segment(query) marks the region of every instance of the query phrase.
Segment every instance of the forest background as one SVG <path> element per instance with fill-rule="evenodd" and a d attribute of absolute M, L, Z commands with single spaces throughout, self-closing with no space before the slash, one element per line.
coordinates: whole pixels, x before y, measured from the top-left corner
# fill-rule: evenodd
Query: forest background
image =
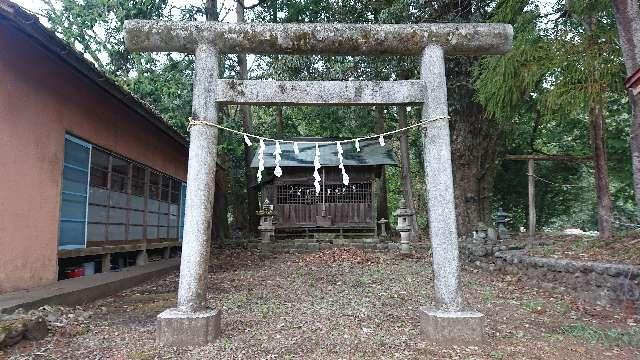
<path fill-rule="evenodd" d="M 245 4 L 240 0 L 194 2 L 159 0 L 42 0 L 43 6 L 38 11 L 46 24 L 124 87 L 156 109 L 175 128 L 188 137 L 187 125 L 191 110 L 191 93 L 194 58 L 187 54 L 135 54 L 125 50 L 122 33 L 125 19 L 154 19 L 271 22 L 415 23 L 432 22 L 505 22 L 514 25 L 514 51 L 503 57 L 453 57 L 446 59 L 458 228 L 461 234 L 471 232 L 479 221 L 491 223 L 499 207 L 510 214 L 513 231 L 527 225 L 527 163 L 503 159 L 506 154 L 566 154 L 591 157 L 599 142 L 606 167 L 607 185 L 611 207 L 610 222 L 618 233 L 635 228 L 636 211 L 629 140 L 632 113 L 623 83 L 626 75 L 611 1 L 597 0 L 536 1 L 524 0 L 479 0 L 262 0 Z M 342 137 L 349 138 L 391 130 L 420 121 L 420 107 L 310 107 L 224 106 L 219 121 L 226 126 L 269 137 L 286 138 L 305 136 Z M 257 56 L 225 55 L 220 66 L 223 78 L 294 80 L 393 80 L 418 78 L 418 59 L 395 57 Z M 558 162 L 540 161 L 536 163 L 536 204 L 539 229 L 557 230 L 573 226 L 592 231 L 598 228 L 597 178 L 602 181 L 602 171 L 595 171 L 592 162 Z M 256 230 L 255 174 L 246 166 L 252 152 L 237 135 L 221 132 L 219 148 L 227 168 L 227 198 L 230 231 L 251 232 Z M 389 215 L 394 211 L 401 196 L 407 197 L 417 212 L 416 221 L 423 235 L 427 229 L 425 188 L 421 138 L 418 130 L 412 130 L 404 141 L 397 137 L 388 140 L 403 165 L 386 169 L 386 197 Z M 592 135 L 599 125 L 603 132 L 599 138 Z"/>

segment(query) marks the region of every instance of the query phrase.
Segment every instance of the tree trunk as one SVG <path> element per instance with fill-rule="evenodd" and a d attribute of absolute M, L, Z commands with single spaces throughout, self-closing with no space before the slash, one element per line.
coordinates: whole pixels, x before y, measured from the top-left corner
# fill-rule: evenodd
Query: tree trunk
<path fill-rule="evenodd" d="M 454 57 L 447 60 L 448 90 L 449 107 L 451 119 L 450 123 L 454 182 L 454 191 L 457 220 L 457 227 L 459 236 L 469 235 L 476 227 L 479 221 L 491 226 L 491 199 L 495 176 L 498 145 L 500 130 L 494 121 L 485 116 L 483 107 L 478 103 L 473 101 L 474 91 L 471 81 L 471 72 L 478 59 L 470 57 Z"/>
<path fill-rule="evenodd" d="M 283 110 L 282 106 L 277 106 L 275 110 L 276 110 L 276 128 L 277 138 L 283 139 L 284 134 L 283 111 Z"/>
<path fill-rule="evenodd" d="M 452 156 L 454 175 L 454 186 L 456 205 L 458 235 L 463 236 L 470 234 L 480 221 L 491 226 L 491 196 L 493 189 L 496 165 L 498 130 L 494 122 L 484 117 L 482 106 L 470 100 L 465 109 L 459 113 L 452 113 L 451 129 L 452 137 Z"/>
<path fill-rule="evenodd" d="M 250 167 L 253 155 L 251 147 L 244 143 L 244 155 L 247 202 L 247 232 L 252 233 L 257 232 L 258 221 L 256 212 L 258 211 L 258 194 L 256 186 L 256 170 Z M 252 125 L 250 107 L 247 105 L 239 105 L 239 111 L 242 121 L 244 132 L 251 133 Z M 239 79 L 247 79 L 248 74 L 246 54 L 238 54 Z M 244 13 L 244 0 L 238 0 L 236 4 L 236 14 L 238 23 L 245 22 Z"/>
<path fill-rule="evenodd" d="M 599 238 L 606 241 L 611 239 L 612 209 L 612 205 L 609 190 L 609 185 L 606 149 L 604 135 L 604 119 L 602 106 L 594 102 L 591 102 L 589 109 L 594 165 L 594 170 L 598 208 L 598 222 Z"/>
<path fill-rule="evenodd" d="M 407 131 L 400 133 L 399 141 L 400 145 L 401 178 L 402 177 L 404 199 L 408 209 L 415 211 L 412 183 L 410 167 L 408 136 Z M 407 117 L 405 106 L 397 106 L 398 116 L 398 128 L 403 128 L 407 126 L 406 116 Z M 412 240 L 415 240 L 419 235 L 419 229 L 417 223 L 416 217 L 415 215 L 411 217 L 412 235 Z"/>
<path fill-rule="evenodd" d="M 278 138 L 283 138 L 284 134 L 283 111 L 283 106 L 275 106 L 276 120 L 276 132 Z M 278 1 L 273 1 L 271 11 L 271 23 L 278 23 Z M 279 59 L 279 55 L 273 55 L 273 62 L 278 63 Z"/>
<path fill-rule="evenodd" d="M 628 90 L 628 94 L 630 101 L 632 113 L 632 125 L 630 131 L 630 148 L 632 160 L 633 177 L 634 185 L 634 192 L 635 196 L 637 213 L 635 217 L 640 218 L 640 143 L 640 93 L 635 95 L 632 94 L 631 90 Z"/>
<path fill-rule="evenodd" d="M 599 90 L 588 100 L 588 114 L 590 121 L 592 149 L 593 155 L 594 171 L 598 213 L 597 218 L 599 234 L 600 239 L 606 241 L 610 240 L 611 236 L 612 212 L 612 206 L 609 189 L 607 158 L 604 130 L 605 128 L 603 108 L 604 100 L 597 95 L 605 93 L 606 89 L 603 80 L 597 77 L 598 69 L 591 56 L 586 56 L 586 61 L 584 66 L 586 74 L 595 74 L 588 78 L 588 87 Z M 595 30 L 595 23 L 600 20 L 593 14 L 586 14 L 582 20 L 585 33 L 583 37 L 588 49 L 595 47 L 598 41 L 598 36 Z"/>
<path fill-rule="evenodd" d="M 627 75 L 630 76 L 640 68 L 640 8 L 637 0 L 612 0 L 613 6 Z M 628 94 L 631 106 L 632 114 L 632 124 L 630 138 L 630 145 L 632 158 L 634 189 L 637 209 L 640 209 L 640 93 L 635 95 L 628 89 Z"/>
<path fill-rule="evenodd" d="M 217 2 L 217 0 L 206 0 L 205 5 L 205 15 L 206 21 L 218 21 Z"/>
<path fill-rule="evenodd" d="M 377 208 L 377 219 L 389 219 L 388 209 L 387 194 L 387 190 L 386 171 L 384 167 L 381 167 L 380 184 L 378 195 Z M 375 106 L 375 129 L 376 133 L 380 134 L 385 132 L 384 106 Z"/>
<path fill-rule="evenodd" d="M 448 57 L 446 64 L 448 100 L 451 119 L 450 123 L 455 202 L 456 210 L 458 235 L 462 237 L 471 233 L 479 222 L 491 224 L 491 199 L 495 176 L 498 141 L 500 137 L 500 131 L 496 123 L 485 116 L 483 107 L 473 100 L 474 90 L 472 83 L 472 70 L 479 59 L 478 57 Z M 440 3 L 428 21 L 467 22 L 481 20 L 486 14 L 473 0 L 447 0 Z"/>

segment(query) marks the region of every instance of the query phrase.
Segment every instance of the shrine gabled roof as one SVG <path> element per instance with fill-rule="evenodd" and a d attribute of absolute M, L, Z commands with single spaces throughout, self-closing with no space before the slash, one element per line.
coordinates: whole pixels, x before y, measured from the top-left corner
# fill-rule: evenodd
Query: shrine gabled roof
<path fill-rule="evenodd" d="M 377 138 L 359 141 L 360 151 L 356 150 L 354 142 L 345 142 L 341 143 L 343 150 L 344 165 L 349 166 L 397 165 L 396 159 L 389 145 L 381 146 Z M 281 152 L 280 167 L 313 167 L 313 163 L 315 156 L 315 143 L 298 143 L 299 154 L 294 153 L 293 143 L 284 143 L 280 142 Z M 337 147 L 335 143 L 329 144 L 319 144 L 320 158 L 320 162 L 322 166 L 339 166 L 339 161 L 337 155 Z M 273 154 L 275 149 L 275 141 L 265 141 L 264 164 L 265 168 L 275 167 L 275 158 Z M 298 138 L 290 140 L 307 142 L 320 141 L 335 141 L 341 139 L 311 138 Z M 251 167 L 257 168 L 259 163 L 257 149 L 252 160 Z"/>

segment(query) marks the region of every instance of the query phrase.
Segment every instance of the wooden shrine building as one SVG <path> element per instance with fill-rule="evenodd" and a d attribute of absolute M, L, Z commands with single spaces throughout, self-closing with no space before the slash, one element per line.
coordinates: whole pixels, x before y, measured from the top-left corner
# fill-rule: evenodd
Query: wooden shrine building
<path fill-rule="evenodd" d="M 376 198 L 379 191 L 383 166 L 398 164 L 389 146 L 381 146 L 377 138 L 359 141 L 360 152 L 353 142 L 342 143 L 345 169 L 350 180 L 348 185 L 344 185 L 338 157 L 336 144 L 319 144 L 321 166 L 319 173 L 322 179 L 320 193 L 316 194 L 313 175 L 314 171 L 315 143 L 298 143 L 299 154 L 294 153 L 293 143 L 281 143 L 281 159 L 282 177 L 276 177 L 273 173 L 275 165 L 274 142 L 265 142 L 263 183 L 260 183 L 262 203 L 266 200 L 273 204 L 276 217 L 276 237 L 283 237 L 314 233 L 335 233 L 347 236 L 375 236 L 377 232 Z M 316 138 L 293 139 L 308 142 L 332 140 Z M 255 168 L 259 166 L 258 154 L 255 153 L 251 166 Z"/>

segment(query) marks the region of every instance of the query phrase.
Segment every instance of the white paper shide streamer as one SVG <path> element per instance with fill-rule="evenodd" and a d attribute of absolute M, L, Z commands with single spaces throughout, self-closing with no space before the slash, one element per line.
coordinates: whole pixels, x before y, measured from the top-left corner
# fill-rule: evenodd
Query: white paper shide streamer
<path fill-rule="evenodd" d="M 274 175 L 278 177 L 282 177 L 282 170 L 280 166 L 280 162 L 281 158 L 280 154 L 282 153 L 280 145 L 280 141 L 276 141 L 275 144 L 275 150 L 273 154 L 275 158 L 275 164 Z"/>
<path fill-rule="evenodd" d="M 314 184 L 317 196 L 320 192 L 320 179 L 321 179 L 318 171 L 321 167 L 320 161 L 320 157 L 319 146 L 317 142 L 315 145 L 314 172 L 313 176 L 315 180 Z"/>
<path fill-rule="evenodd" d="M 243 136 L 244 140 L 247 145 L 247 146 L 251 146 L 252 144 L 252 143 L 249 138 L 245 133 Z"/>
<path fill-rule="evenodd" d="M 344 186 L 349 184 L 349 177 L 346 172 L 343 161 L 343 149 L 339 140 L 336 144 L 338 155 L 339 162 L 339 166 L 337 166 L 341 169 L 342 173 L 343 182 Z"/>
<path fill-rule="evenodd" d="M 260 139 L 258 156 L 259 162 L 257 174 L 257 179 L 258 183 L 260 183 L 262 179 L 262 172 L 264 169 L 264 154 L 265 148 L 264 139 Z"/>
<path fill-rule="evenodd" d="M 298 144 L 299 143 L 295 142 L 293 144 L 293 149 L 295 154 L 299 154 L 299 151 Z"/>
<path fill-rule="evenodd" d="M 385 143 L 383 135 L 380 135 L 379 138 L 379 142 L 381 146 L 385 146 Z"/>
<path fill-rule="evenodd" d="M 355 139 L 355 145 L 357 152 L 360 152 L 360 148 L 359 139 Z"/>

